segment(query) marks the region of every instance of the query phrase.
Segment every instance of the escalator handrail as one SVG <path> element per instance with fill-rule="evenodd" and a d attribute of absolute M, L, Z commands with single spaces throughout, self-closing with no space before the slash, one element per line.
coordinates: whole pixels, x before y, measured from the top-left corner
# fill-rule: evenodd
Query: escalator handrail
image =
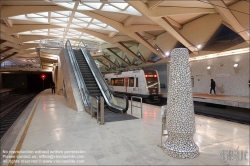
<path fill-rule="evenodd" d="M 116 93 L 112 92 L 112 94 L 113 96 L 121 98 L 121 97 L 126 101 L 126 105 L 125 109 L 127 110 L 129 105 L 128 98 L 126 95 Z"/>
<path fill-rule="evenodd" d="M 75 75 L 79 89 L 81 97 L 83 101 L 85 106 L 88 106 L 86 107 L 90 108 L 90 103 L 88 99 L 89 93 L 87 90 L 87 88 L 82 76 L 80 69 L 76 60 L 75 56 L 73 56 L 74 54 L 71 44 L 69 40 L 67 40 L 65 46 L 66 50 L 67 49 L 70 59 L 70 61 L 72 65 Z"/>
<path fill-rule="evenodd" d="M 82 52 L 85 57 L 86 60 L 94 77 L 95 78 L 98 85 L 99 86 L 105 100 L 108 105 L 111 109 L 114 109 L 119 111 L 123 113 L 126 113 L 128 109 L 128 100 L 127 96 L 123 95 L 125 96 L 123 97 L 126 101 L 126 106 L 125 108 L 121 108 L 121 107 L 114 104 L 110 98 L 110 96 L 114 94 L 113 91 L 110 90 L 109 86 L 105 80 L 102 74 L 99 69 L 98 69 L 96 64 L 93 59 L 86 47 L 86 46 L 83 41 L 79 42 L 84 45 L 82 46 L 81 50 Z M 80 47 L 80 44 L 79 45 Z M 107 92 L 109 93 L 106 93 Z"/>

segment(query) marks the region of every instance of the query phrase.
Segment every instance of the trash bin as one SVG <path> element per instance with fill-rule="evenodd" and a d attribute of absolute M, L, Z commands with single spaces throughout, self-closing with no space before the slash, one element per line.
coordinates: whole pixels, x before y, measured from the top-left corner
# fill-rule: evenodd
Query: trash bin
<path fill-rule="evenodd" d="M 166 115 L 167 109 L 167 105 L 163 105 L 161 108 L 161 112 L 163 127 L 163 131 L 166 130 Z"/>

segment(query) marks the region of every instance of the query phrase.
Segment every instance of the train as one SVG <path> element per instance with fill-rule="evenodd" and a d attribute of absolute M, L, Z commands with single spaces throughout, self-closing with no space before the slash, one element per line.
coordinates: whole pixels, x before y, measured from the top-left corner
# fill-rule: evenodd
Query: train
<path fill-rule="evenodd" d="M 159 76 L 157 70 L 144 70 L 140 69 L 140 70 L 127 71 L 116 73 L 105 74 L 105 79 L 109 85 L 111 90 L 115 91 L 113 92 L 125 94 L 130 97 L 133 96 L 141 97 L 145 102 L 150 103 L 158 103 L 160 100 L 159 96 L 160 92 L 160 81 Z"/>

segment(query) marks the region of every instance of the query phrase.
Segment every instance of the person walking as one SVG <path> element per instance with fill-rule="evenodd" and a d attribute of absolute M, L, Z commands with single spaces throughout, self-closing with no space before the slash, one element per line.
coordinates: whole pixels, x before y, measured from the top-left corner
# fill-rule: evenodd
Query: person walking
<path fill-rule="evenodd" d="M 213 89 L 214 93 L 215 95 L 216 93 L 215 89 L 216 85 L 215 81 L 212 79 L 211 78 L 211 83 L 210 94 L 211 94 Z"/>
<path fill-rule="evenodd" d="M 53 82 L 51 83 L 52 93 L 55 93 L 55 83 Z"/>

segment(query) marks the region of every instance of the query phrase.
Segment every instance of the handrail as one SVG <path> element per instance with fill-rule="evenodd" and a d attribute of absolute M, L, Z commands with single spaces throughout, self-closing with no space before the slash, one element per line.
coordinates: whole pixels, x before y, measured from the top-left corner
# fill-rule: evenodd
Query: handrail
<path fill-rule="evenodd" d="M 128 108 L 128 100 L 126 96 L 125 98 L 125 94 L 123 97 L 126 101 L 126 106 L 125 108 L 121 108 L 120 106 L 114 104 L 111 99 L 111 95 L 112 96 L 115 94 L 110 90 L 109 86 L 105 80 L 102 74 L 98 68 L 97 68 L 96 64 L 90 54 L 86 47 L 86 46 L 82 40 L 79 44 L 79 48 L 80 47 L 83 54 L 87 62 L 94 77 L 100 89 L 107 104 L 110 109 L 117 112 L 117 111 L 122 113 L 126 113 Z"/>
<path fill-rule="evenodd" d="M 92 119 L 93 115 L 93 99 L 96 103 L 96 110 L 95 108 L 97 115 L 96 114 L 97 123 L 101 122 L 99 123 L 102 125 L 106 124 L 105 123 L 104 110 L 104 101 L 102 96 L 98 96 L 94 97 L 92 96 L 88 96 L 90 97 L 91 109 L 90 108 L 91 116 Z"/>
<path fill-rule="evenodd" d="M 68 52 L 72 66 L 75 76 L 79 89 L 81 97 L 85 107 L 88 109 L 86 110 L 90 110 L 89 91 L 88 93 L 87 88 L 83 78 L 79 67 L 75 57 L 74 54 L 74 53 L 69 40 L 67 40 L 65 46 L 65 47 Z"/>
<path fill-rule="evenodd" d="M 140 97 L 135 96 L 131 96 L 131 116 L 132 114 L 132 108 L 133 106 L 139 108 L 141 108 L 141 119 L 142 117 L 142 98 Z M 141 99 L 140 100 L 140 107 L 133 105 L 133 98 Z"/>

